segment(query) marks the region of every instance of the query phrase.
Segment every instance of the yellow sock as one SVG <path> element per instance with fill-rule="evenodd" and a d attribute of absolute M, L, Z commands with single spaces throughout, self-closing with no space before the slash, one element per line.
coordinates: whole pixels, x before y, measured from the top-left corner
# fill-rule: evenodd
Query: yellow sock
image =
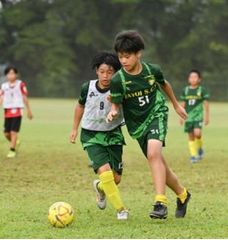
<path fill-rule="evenodd" d="M 161 202 L 166 205 L 167 205 L 168 201 L 166 196 L 161 194 L 157 194 L 155 197 L 155 202 L 159 201 L 160 202 Z"/>
<path fill-rule="evenodd" d="M 184 190 L 182 193 L 177 196 L 180 200 L 183 204 L 185 200 L 186 200 L 187 196 L 187 191 L 185 187 Z"/>
<path fill-rule="evenodd" d="M 202 138 L 195 138 L 195 143 L 197 150 L 201 149 L 202 147 L 203 141 L 202 143 Z"/>
<path fill-rule="evenodd" d="M 111 171 L 107 171 L 102 173 L 99 175 L 100 182 L 101 180 L 101 186 L 100 184 L 99 188 L 102 187 L 102 189 L 105 193 L 108 199 L 113 206 L 117 211 L 124 209 L 124 206 L 120 196 L 119 190 L 114 180 L 113 172 Z"/>
<path fill-rule="evenodd" d="M 196 157 L 197 155 L 197 151 L 195 141 L 189 141 L 189 149 L 191 157 Z"/>

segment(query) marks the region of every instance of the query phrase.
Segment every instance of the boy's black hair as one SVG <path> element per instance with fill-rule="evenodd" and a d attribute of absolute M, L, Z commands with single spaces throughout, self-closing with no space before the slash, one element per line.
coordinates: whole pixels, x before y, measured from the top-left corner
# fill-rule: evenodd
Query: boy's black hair
<path fill-rule="evenodd" d="M 14 66 L 13 65 L 9 65 L 5 68 L 4 73 L 4 75 L 7 75 L 12 69 L 16 75 L 18 73 L 18 69 Z"/>
<path fill-rule="evenodd" d="M 188 75 L 190 75 L 192 73 L 196 73 L 200 79 L 201 77 L 202 76 L 200 71 L 196 69 L 192 69 L 190 70 Z"/>
<path fill-rule="evenodd" d="M 98 53 L 92 60 L 91 66 L 92 64 L 92 69 L 99 68 L 100 65 L 102 64 L 106 64 L 113 67 L 115 71 L 117 71 L 121 68 L 121 64 L 120 63 L 117 55 L 113 53 L 105 51 Z"/>
<path fill-rule="evenodd" d="M 143 38 L 137 31 L 133 30 L 126 30 L 128 31 L 123 31 L 117 34 L 114 41 L 114 48 L 117 53 L 119 52 L 134 53 L 135 53 L 145 48 L 144 40 Z"/>

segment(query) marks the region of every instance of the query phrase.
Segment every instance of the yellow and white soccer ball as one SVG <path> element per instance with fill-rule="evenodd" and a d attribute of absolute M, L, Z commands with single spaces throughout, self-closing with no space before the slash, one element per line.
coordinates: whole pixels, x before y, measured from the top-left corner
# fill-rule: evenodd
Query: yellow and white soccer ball
<path fill-rule="evenodd" d="M 54 227 L 63 228 L 71 224 L 74 218 L 74 211 L 71 205 L 65 202 L 57 202 L 50 206 L 48 214 L 48 219 L 49 221 Z"/>

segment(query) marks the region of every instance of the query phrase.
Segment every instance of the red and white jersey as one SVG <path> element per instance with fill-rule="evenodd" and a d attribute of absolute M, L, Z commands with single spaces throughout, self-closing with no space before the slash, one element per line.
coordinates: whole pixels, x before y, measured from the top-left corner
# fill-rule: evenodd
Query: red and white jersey
<path fill-rule="evenodd" d="M 22 108 L 24 108 L 24 106 L 23 95 L 27 95 L 27 91 L 25 83 L 20 80 L 16 80 L 13 84 L 9 82 L 6 82 L 2 84 L 1 89 L 1 94 L 3 98 L 3 107 L 5 110 L 5 117 L 14 117 L 21 116 L 22 114 Z"/>

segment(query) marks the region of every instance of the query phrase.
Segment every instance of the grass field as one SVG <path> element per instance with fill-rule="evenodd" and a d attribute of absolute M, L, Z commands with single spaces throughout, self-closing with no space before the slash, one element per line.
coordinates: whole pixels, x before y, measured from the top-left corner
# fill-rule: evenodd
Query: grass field
<path fill-rule="evenodd" d="M 99 211 L 95 205 L 95 197 L 92 187 L 92 181 L 95 177 L 93 171 L 87 167 L 88 160 L 86 154 L 82 149 L 79 140 L 74 146 L 67 141 L 71 129 L 74 104 L 74 100 L 50 100 L 32 99 L 31 103 L 35 117 L 32 122 L 24 118 L 21 134 L 22 143 L 17 158 L 12 160 L 6 159 L 8 146 L 2 134 L 0 138 L 0 214 L 0 238 L 228 238 L 228 153 L 227 142 L 228 126 L 227 122 L 228 116 L 228 103 L 211 103 L 211 124 L 204 129 L 204 140 L 206 152 L 205 160 L 192 166 L 188 160 L 187 136 L 183 133 L 183 129 L 179 126 L 177 116 L 170 110 L 169 129 L 167 140 L 167 146 L 164 150 L 165 156 L 170 165 L 178 175 L 181 180 L 190 190 L 192 194 L 192 199 L 189 205 L 188 213 L 185 219 L 175 219 L 174 215 L 175 207 L 175 196 L 169 189 L 167 192 L 169 200 L 169 215 L 167 220 L 152 220 L 148 217 L 154 195 L 147 163 L 135 141 L 131 140 L 124 129 L 127 142 L 124 153 L 125 169 L 120 189 L 123 198 L 130 211 L 130 220 L 123 222 L 118 222 L 114 211 L 110 206 L 104 211 Z M 76 219 L 70 227 L 63 229 L 55 229 L 47 223 L 47 212 L 50 205 L 55 202 L 60 200 L 68 202 L 74 207 Z"/>

